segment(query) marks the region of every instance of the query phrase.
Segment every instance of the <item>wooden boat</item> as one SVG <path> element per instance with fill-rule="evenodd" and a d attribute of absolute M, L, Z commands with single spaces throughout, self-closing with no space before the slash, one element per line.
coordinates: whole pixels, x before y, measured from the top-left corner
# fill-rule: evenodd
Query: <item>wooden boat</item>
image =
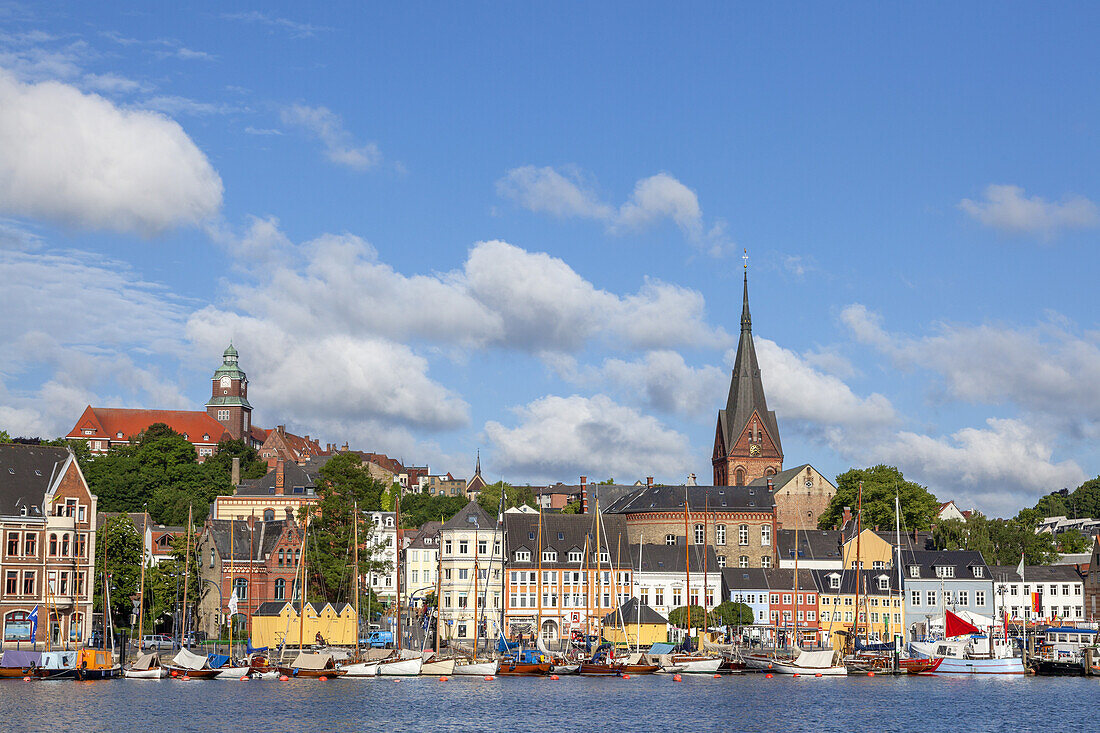
<path fill-rule="evenodd" d="M 796 674 L 810 676 L 846 676 L 849 672 L 843 664 L 837 664 L 838 653 L 832 650 L 818 651 L 809 651 L 803 650 L 793 661 L 787 662 L 776 661 L 772 663 L 772 669 L 775 673 L 784 674 Z"/>
<path fill-rule="evenodd" d="M 454 675 L 471 676 L 488 676 L 498 674 L 500 666 L 499 660 L 492 660 L 490 661 L 471 661 L 465 662 L 459 661 L 454 668 Z"/>
<path fill-rule="evenodd" d="M 375 677 L 379 676 L 379 661 L 374 661 L 370 662 L 359 662 L 345 665 L 341 668 L 345 671 L 347 678 L 362 678 Z"/>
<path fill-rule="evenodd" d="M 907 658 L 900 661 L 901 666 L 907 674 L 922 674 L 935 672 L 943 661 L 943 658 L 938 657 L 930 659 L 921 659 Z"/>
<path fill-rule="evenodd" d="M 456 667 L 456 661 L 454 658 L 442 659 L 433 655 L 428 659 L 423 661 L 420 672 L 421 675 L 430 676 L 443 676 L 453 674 Z"/>
<path fill-rule="evenodd" d="M 75 676 L 75 668 L 78 652 L 73 651 L 42 652 L 41 664 L 35 668 L 33 676 L 39 679 L 48 680 L 70 679 Z"/>
<path fill-rule="evenodd" d="M 721 656 L 707 655 L 673 654 L 669 659 L 671 667 L 679 667 L 681 672 L 687 674 L 713 674 L 717 672 L 724 661 Z"/>
<path fill-rule="evenodd" d="M 544 676 L 551 673 L 552 665 L 548 663 L 530 663 L 516 662 L 513 660 L 502 660 L 497 673 L 502 676 Z"/>
<path fill-rule="evenodd" d="M 0 657 L 0 678 L 20 678 L 31 675 L 41 663 L 42 653 L 36 651 L 6 650 Z"/>
<path fill-rule="evenodd" d="M 121 677 L 121 666 L 114 662 L 111 652 L 100 649 L 86 649 L 79 651 L 74 676 L 77 680 L 88 680 L 111 679 Z"/>
<path fill-rule="evenodd" d="M 660 665 L 634 664 L 609 664 L 596 662 L 598 663 L 581 663 L 577 674 L 588 676 L 619 676 L 625 674 L 638 675 L 653 674 L 660 670 Z"/>
<path fill-rule="evenodd" d="M 404 658 L 396 657 L 382 660 L 379 664 L 378 673 L 381 676 L 419 676 L 423 665 L 423 659 L 419 656 L 411 658 Z"/>
<path fill-rule="evenodd" d="M 166 665 L 169 676 L 175 678 L 187 677 L 191 679 L 212 679 L 217 676 L 219 670 L 211 667 L 207 656 L 195 654 L 186 649 L 180 649 L 170 663 Z"/>
<path fill-rule="evenodd" d="M 279 670 L 282 674 L 291 677 L 321 679 L 319 678 L 332 679 L 348 674 L 345 670 L 336 668 L 334 660 L 331 654 L 319 654 L 307 652 L 301 652 L 288 667 L 280 665 Z"/>
<path fill-rule="evenodd" d="M 123 677 L 127 679 L 162 679 L 168 676 L 168 669 L 160 664 L 158 657 L 154 654 L 143 654 L 136 658 L 132 664 L 123 671 Z"/>
<path fill-rule="evenodd" d="M 249 677 L 251 674 L 251 666 L 235 667 L 228 666 L 217 668 L 214 679 L 227 680 L 239 680 L 243 677 Z"/>

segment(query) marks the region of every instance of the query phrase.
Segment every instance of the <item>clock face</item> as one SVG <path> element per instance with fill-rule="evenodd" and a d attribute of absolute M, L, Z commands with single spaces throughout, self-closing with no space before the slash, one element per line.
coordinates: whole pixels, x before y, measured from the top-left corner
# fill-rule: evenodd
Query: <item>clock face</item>
<path fill-rule="evenodd" d="M 220 381 L 220 386 L 224 389 L 228 389 L 231 385 L 231 380 L 229 376 L 223 376 Z"/>
<path fill-rule="evenodd" d="M 749 449 L 750 456 L 758 456 L 760 453 L 760 446 L 757 444 L 752 444 Z"/>

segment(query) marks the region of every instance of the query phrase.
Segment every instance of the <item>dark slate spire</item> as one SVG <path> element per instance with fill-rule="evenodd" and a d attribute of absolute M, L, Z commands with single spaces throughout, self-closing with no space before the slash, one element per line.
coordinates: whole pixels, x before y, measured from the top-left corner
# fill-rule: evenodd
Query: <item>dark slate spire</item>
<path fill-rule="evenodd" d="M 481 474 L 480 457 L 480 451 L 478 448 L 477 452 L 477 456 L 475 468 L 475 476 L 479 475 Z"/>
<path fill-rule="evenodd" d="M 746 264 L 743 294 L 743 309 L 741 323 L 741 331 L 726 408 L 719 413 L 727 449 L 735 443 L 755 412 L 760 416 L 762 425 L 774 442 L 777 449 L 782 453 L 778 428 L 774 413 L 768 410 L 758 362 L 751 330 L 751 320 L 749 308 Z"/>

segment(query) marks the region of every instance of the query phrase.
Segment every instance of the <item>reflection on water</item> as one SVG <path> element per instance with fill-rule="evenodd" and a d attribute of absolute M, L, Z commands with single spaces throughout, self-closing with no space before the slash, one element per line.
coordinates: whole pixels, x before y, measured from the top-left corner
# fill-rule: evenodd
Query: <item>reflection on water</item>
<path fill-rule="evenodd" d="M 0 719 L 9 731 L 110 730 L 295 730 L 307 725 L 314 732 L 385 727 L 405 731 L 547 730 L 558 731 L 662 731 L 801 730 L 849 732 L 860 730 L 921 731 L 1097 730 L 1088 711 L 1100 690 L 1097 678 L 951 678 L 941 677 L 765 678 L 755 675 L 714 678 L 685 676 L 680 683 L 663 674 L 626 680 L 565 677 L 558 679 L 451 679 L 445 683 L 433 678 L 314 681 L 158 681 L 46 682 L 0 681 Z"/>

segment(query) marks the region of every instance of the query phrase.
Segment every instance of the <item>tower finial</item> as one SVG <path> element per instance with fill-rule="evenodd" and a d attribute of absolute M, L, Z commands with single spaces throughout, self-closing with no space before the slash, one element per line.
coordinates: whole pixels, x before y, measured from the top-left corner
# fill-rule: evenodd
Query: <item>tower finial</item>
<path fill-rule="evenodd" d="M 749 308 L 748 296 L 747 273 L 748 257 L 746 248 L 743 255 L 744 267 L 743 302 L 743 309 L 741 321 L 741 325 L 742 331 L 747 331 L 751 332 L 751 318 Z"/>
<path fill-rule="evenodd" d="M 477 452 L 477 456 L 475 468 L 475 476 L 481 475 L 480 456 L 480 451 L 478 448 Z"/>

